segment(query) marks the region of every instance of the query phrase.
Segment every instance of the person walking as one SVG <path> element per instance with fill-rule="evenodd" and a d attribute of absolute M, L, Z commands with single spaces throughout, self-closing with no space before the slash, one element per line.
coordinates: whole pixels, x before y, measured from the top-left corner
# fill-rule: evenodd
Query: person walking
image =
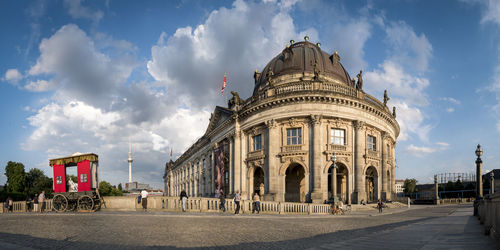
<path fill-rule="evenodd" d="M 235 214 L 239 214 L 240 207 L 240 203 L 241 197 L 239 191 L 236 191 L 236 193 L 234 199 L 234 203 L 236 204 L 235 213 Z"/>
<path fill-rule="evenodd" d="M 41 191 L 43 192 L 38 196 L 38 201 L 40 209 L 40 213 L 43 213 L 44 208 L 45 196 L 45 191 Z"/>
<path fill-rule="evenodd" d="M 182 190 L 180 194 L 180 199 L 182 203 L 182 211 L 185 212 L 186 212 L 186 204 L 188 197 L 185 191 L 186 190 Z"/>
<path fill-rule="evenodd" d="M 219 195 L 219 200 L 220 202 L 219 209 L 223 211 L 224 212 L 226 212 L 225 203 L 225 196 L 224 192 L 221 191 Z"/>
<path fill-rule="evenodd" d="M 256 191 L 253 197 L 253 204 L 254 202 L 252 212 L 253 214 L 256 210 L 258 215 L 260 212 L 260 197 Z"/>
<path fill-rule="evenodd" d="M 33 212 L 38 212 L 39 208 L 38 198 L 38 194 L 35 194 L 33 201 L 34 206 L 33 208 Z"/>
<path fill-rule="evenodd" d="M 378 198 L 378 202 L 377 205 L 379 213 L 382 213 L 383 203 L 380 198 L 379 200 Z"/>
<path fill-rule="evenodd" d="M 141 198 L 143 210 L 145 213 L 147 210 L 147 198 L 149 194 L 146 190 L 142 190 L 141 193 Z"/>

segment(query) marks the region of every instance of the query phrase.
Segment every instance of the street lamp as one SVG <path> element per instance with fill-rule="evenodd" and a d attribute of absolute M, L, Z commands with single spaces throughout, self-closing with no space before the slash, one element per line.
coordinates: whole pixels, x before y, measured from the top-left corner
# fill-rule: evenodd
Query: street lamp
<path fill-rule="evenodd" d="M 482 183 L 481 167 L 482 163 L 481 156 L 483 152 L 480 145 L 478 143 L 475 153 L 477 157 L 476 162 L 475 160 L 476 166 L 476 198 L 474 202 L 474 216 L 478 215 L 478 208 L 479 202 L 482 198 L 483 194 Z"/>
<path fill-rule="evenodd" d="M 337 178 L 336 178 L 337 173 L 336 168 L 337 170 L 336 164 L 335 164 L 337 160 L 337 156 L 336 156 L 335 152 L 332 152 L 331 158 L 332 164 L 332 177 L 331 175 L 332 181 L 331 180 L 332 186 L 332 194 L 335 202 L 336 200 L 337 202 Z"/>

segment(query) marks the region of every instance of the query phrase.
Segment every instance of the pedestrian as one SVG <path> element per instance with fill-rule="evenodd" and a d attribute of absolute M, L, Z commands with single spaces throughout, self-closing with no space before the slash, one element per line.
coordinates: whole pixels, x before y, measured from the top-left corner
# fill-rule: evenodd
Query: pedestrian
<path fill-rule="evenodd" d="M 185 212 L 186 212 L 186 204 L 188 197 L 185 191 L 186 190 L 182 190 L 180 194 L 180 199 L 182 203 L 182 211 Z"/>
<path fill-rule="evenodd" d="M 13 212 L 13 201 L 11 197 L 8 197 L 8 210 L 9 212 Z"/>
<path fill-rule="evenodd" d="M 220 202 L 219 209 L 223 211 L 224 212 L 226 212 L 225 203 L 225 195 L 223 191 L 221 191 L 219 195 L 219 200 Z"/>
<path fill-rule="evenodd" d="M 141 194 L 141 198 L 143 210 L 145 213 L 147 210 L 147 198 L 149 194 L 148 193 L 146 190 L 142 190 Z"/>
<path fill-rule="evenodd" d="M 378 206 L 379 213 L 382 213 L 383 201 L 382 203 L 381 199 L 378 199 L 377 208 Z"/>
<path fill-rule="evenodd" d="M 4 213 L 7 212 L 8 212 L 9 204 L 9 198 L 7 198 L 4 203 Z"/>
<path fill-rule="evenodd" d="M 38 196 L 38 201 L 40 209 L 40 213 L 43 213 L 44 208 L 45 196 L 45 191 L 41 191 L 43 192 Z"/>
<path fill-rule="evenodd" d="M 39 208 L 38 198 L 38 194 L 35 194 L 33 201 L 34 206 L 33 211 L 34 212 L 38 212 Z"/>
<path fill-rule="evenodd" d="M 235 205 L 236 203 L 235 214 L 239 214 L 240 207 L 240 203 L 241 197 L 239 191 L 236 191 L 236 193 L 233 200 L 234 200 Z"/>
<path fill-rule="evenodd" d="M 28 195 L 26 198 L 26 212 L 30 212 L 31 211 L 31 207 L 32 201 L 30 196 Z"/>
<path fill-rule="evenodd" d="M 253 197 L 253 207 L 252 212 L 253 214 L 256 210 L 258 215 L 260 212 L 260 197 L 256 191 Z"/>

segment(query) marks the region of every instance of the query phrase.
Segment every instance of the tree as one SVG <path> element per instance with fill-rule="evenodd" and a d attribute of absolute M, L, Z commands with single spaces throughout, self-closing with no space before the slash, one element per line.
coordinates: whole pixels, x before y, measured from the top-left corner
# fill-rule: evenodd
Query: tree
<path fill-rule="evenodd" d="M 123 191 L 121 183 L 118 184 L 118 189 L 119 191 Z"/>
<path fill-rule="evenodd" d="M 111 194 L 112 188 L 111 184 L 110 183 L 105 181 L 101 181 L 99 184 L 99 191 L 100 195 L 105 196 L 109 196 Z"/>
<path fill-rule="evenodd" d="M 26 175 L 24 166 L 22 163 L 9 161 L 6 166 L 5 169 L 5 174 L 7 177 L 7 189 L 6 187 L 7 192 L 16 192 L 21 193 L 25 191 L 26 181 Z"/>
<path fill-rule="evenodd" d="M 455 191 L 455 183 L 451 182 L 453 181 L 448 181 L 445 187 L 445 190 L 448 191 Z"/>
<path fill-rule="evenodd" d="M 415 192 L 415 188 L 417 183 L 417 180 L 415 179 L 405 179 L 403 186 L 404 190 L 404 193 L 408 194 L 411 193 Z"/>
<path fill-rule="evenodd" d="M 42 170 L 36 168 L 32 168 L 26 175 L 26 188 L 27 186 L 26 194 L 30 196 L 32 196 L 36 194 L 40 194 L 43 190 L 44 192 L 45 190 L 46 196 L 48 196 L 53 192 L 52 188 L 53 186 L 52 179 L 48 177 L 44 174 Z"/>

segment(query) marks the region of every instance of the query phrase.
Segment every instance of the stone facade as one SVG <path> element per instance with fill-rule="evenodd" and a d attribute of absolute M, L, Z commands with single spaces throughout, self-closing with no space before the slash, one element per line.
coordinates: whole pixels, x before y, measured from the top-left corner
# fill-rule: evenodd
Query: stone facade
<path fill-rule="evenodd" d="M 191 196 L 214 197 L 216 188 L 216 171 L 214 149 L 222 146 L 224 150 L 225 172 L 223 177 L 226 182 L 223 189 L 226 194 L 233 194 L 239 189 L 244 199 L 249 199 L 251 194 L 257 192 L 263 194 L 263 200 L 320 203 L 334 196 L 350 203 L 388 199 L 395 195 L 395 148 L 400 129 L 393 112 L 386 106 L 387 96 L 383 103 L 362 90 L 362 76 L 360 71 L 357 83 L 351 79 L 340 63 L 338 52 L 330 55 L 320 49 L 319 45 L 305 41 L 289 45 L 265 67 L 262 73 L 255 71 L 255 87 L 253 95 L 245 100 L 240 99 L 238 93 L 232 92 L 233 96 L 226 107 L 217 106 L 211 117 L 206 133 L 175 161 L 167 163 L 165 169 L 165 192 L 172 196 L 178 195 L 183 188 Z M 332 168 L 331 153 L 337 156 L 336 165 Z"/>

